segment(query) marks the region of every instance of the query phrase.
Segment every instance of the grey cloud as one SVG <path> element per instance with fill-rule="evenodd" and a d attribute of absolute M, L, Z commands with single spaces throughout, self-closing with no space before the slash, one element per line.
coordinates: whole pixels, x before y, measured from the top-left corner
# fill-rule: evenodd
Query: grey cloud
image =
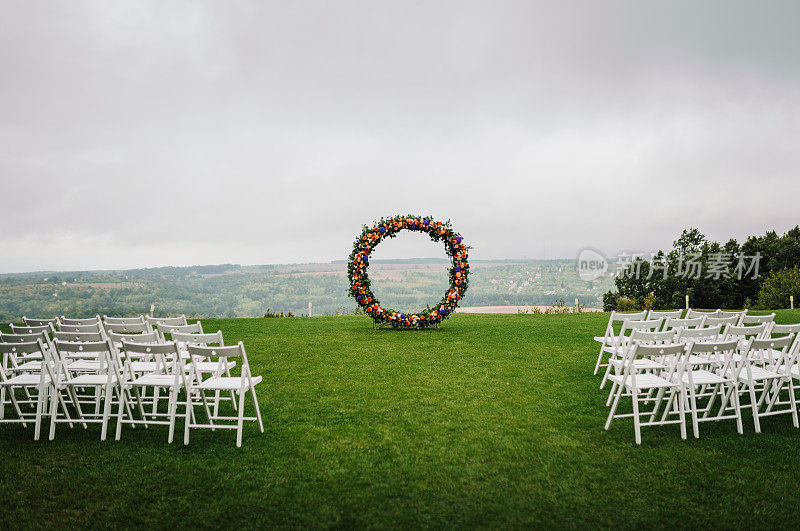
<path fill-rule="evenodd" d="M 701 2 L 403 2 L 29 2 L 5 5 L 0 31 L 0 169 L 3 194 L 0 271 L 231 262 L 258 263 L 343 259 L 362 224 L 396 212 L 424 212 L 451 219 L 482 258 L 571 256 L 588 244 L 612 253 L 621 248 L 646 250 L 669 245 L 683 226 L 696 225 L 718 240 L 794 226 L 800 156 L 794 144 L 800 130 L 800 34 L 794 26 L 800 11 L 797 3 Z M 430 251 L 410 243 L 398 244 L 396 253 Z"/>

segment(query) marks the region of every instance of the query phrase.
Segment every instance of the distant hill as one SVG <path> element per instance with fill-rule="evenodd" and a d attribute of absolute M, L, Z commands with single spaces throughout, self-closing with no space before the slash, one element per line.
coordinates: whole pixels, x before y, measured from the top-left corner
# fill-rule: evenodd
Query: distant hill
<path fill-rule="evenodd" d="M 22 317 L 62 315 L 87 316 L 97 314 L 124 315 L 145 313 L 153 303 L 159 315 L 184 313 L 194 317 L 261 317 L 267 310 L 308 314 L 308 302 L 312 303 L 312 315 L 352 313 L 356 304 L 347 295 L 346 261 L 335 261 L 328 263 L 252 265 L 227 264 L 98 271 L 47 271 L 0 275 L 0 322 Z M 472 260 L 469 290 L 461 306 L 512 306 L 553 305 L 561 298 L 570 306 L 577 297 L 581 304 L 598 308 L 603 293 L 613 287 L 609 278 L 595 283 L 583 283 L 576 274 L 573 259 L 558 260 Z M 412 310 L 437 302 L 447 287 L 447 260 L 442 258 L 372 260 L 369 271 L 374 291 L 385 306 Z"/>

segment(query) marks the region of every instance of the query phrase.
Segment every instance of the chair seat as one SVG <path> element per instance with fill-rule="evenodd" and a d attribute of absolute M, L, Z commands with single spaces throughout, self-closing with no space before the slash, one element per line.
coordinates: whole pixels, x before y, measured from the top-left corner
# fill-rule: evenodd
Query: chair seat
<path fill-rule="evenodd" d="M 200 389 L 221 390 L 237 390 L 242 388 L 242 377 L 213 377 L 204 381 L 197 386 L 196 387 Z M 262 376 L 253 376 L 252 380 L 254 386 L 262 381 Z"/>
<path fill-rule="evenodd" d="M 636 369 L 641 370 L 652 370 L 663 369 L 666 367 L 660 363 L 650 359 L 644 358 L 641 358 L 634 360 L 633 365 Z M 609 362 L 616 367 L 621 367 L 624 365 L 623 360 L 619 359 L 613 359 Z"/>
<path fill-rule="evenodd" d="M 698 366 L 707 365 L 718 365 L 722 363 L 722 361 L 718 360 L 709 359 L 701 356 L 695 355 L 690 355 L 688 360 L 690 365 Z"/>
<path fill-rule="evenodd" d="M 760 367 L 751 365 L 752 381 L 760 381 L 765 380 L 782 378 L 783 375 Z M 749 382 L 750 380 L 747 375 L 746 369 L 743 369 L 740 374 L 740 379 L 744 382 Z"/>
<path fill-rule="evenodd" d="M 175 384 L 175 376 L 167 374 L 148 374 L 128 383 L 132 385 L 143 386 L 166 387 L 173 387 Z"/>
<path fill-rule="evenodd" d="M 694 370 L 691 374 L 693 383 L 696 385 L 709 385 L 725 383 L 726 379 L 716 374 L 706 370 Z M 689 374 L 684 372 L 682 380 L 685 384 L 689 384 Z"/>
<path fill-rule="evenodd" d="M 29 386 L 38 385 L 40 382 L 41 376 L 37 374 L 21 374 L 0 382 L 0 386 Z M 47 383 L 51 382 L 49 376 L 45 375 L 43 380 Z"/>
<path fill-rule="evenodd" d="M 219 362 L 196 362 L 195 364 L 201 373 L 214 373 L 218 371 L 220 366 Z M 230 370 L 236 366 L 236 361 L 227 361 L 227 368 Z M 191 365 L 186 364 L 187 371 L 190 370 Z M 223 370 L 225 369 L 225 365 L 223 365 Z"/>
<path fill-rule="evenodd" d="M 653 374 L 645 373 L 636 375 L 636 389 L 638 390 L 658 388 L 667 388 L 676 387 L 679 385 L 666 380 Z M 623 379 L 623 375 L 610 375 L 608 379 L 619 385 Z M 624 386 L 629 389 L 633 389 L 632 380 L 632 376 L 629 376 Z"/>
<path fill-rule="evenodd" d="M 92 386 L 105 385 L 108 381 L 108 375 L 87 375 L 78 376 L 71 379 L 67 382 L 63 382 L 63 383 L 75 386 Z M 117 382 L 116 376 L 111 375 L 111 382 L 112 384 Z"/>
<path fill-rule="evenodd" d="M 159 365 L 163 366 L 164 365 L 157 362 L 133 361 L 130 365 L 133 372 L 153 372 L 159 369 Z"/>
<path fill-rule="evenodd" d="M 97 361 L 85 360 L 80 360 L 73 362 L 66 366 L 69 371 L 99 371 L 101 367 L 101 362 Z"/>
<path fill-rule="evenodd" d="M 13 368 L 13 370 L 18 372 L 41 371 L 42 365 L 42 361 L 27 361 Z"/>

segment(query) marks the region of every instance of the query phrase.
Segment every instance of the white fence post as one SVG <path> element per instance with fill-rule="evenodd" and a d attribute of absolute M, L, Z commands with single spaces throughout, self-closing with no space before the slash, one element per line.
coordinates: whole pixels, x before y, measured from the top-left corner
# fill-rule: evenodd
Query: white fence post
<path fill-rule="evenodd" d="M 685 295 L 685 309 L 688 310 L 689 308 L 689 294 Z"/>
<path fill-rule="evenodd" d="M 308 316 L 311 317 L 311 314 L 312 304 L 310 301 L 308 304 Z"/>
<path fill-rule="evenodd" d="M 793 311 L 794 309 L 794 299 L 793 295 L 790 295 L 790 306 Z"/>

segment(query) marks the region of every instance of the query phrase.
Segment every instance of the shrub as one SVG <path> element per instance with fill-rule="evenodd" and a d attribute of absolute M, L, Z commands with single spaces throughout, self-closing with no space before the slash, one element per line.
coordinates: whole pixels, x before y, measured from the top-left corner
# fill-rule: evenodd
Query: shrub
<path fill-rule="evenodd" d="M 789 307 L 790 296 L 794 296 L 795 300 L 800 303 L 800 269 L 797 265 L 792 268 L 785 268 L 771 274 L 765 279 L 758 294 L 755 306 L 758 309 L 776 309 Z"/>

